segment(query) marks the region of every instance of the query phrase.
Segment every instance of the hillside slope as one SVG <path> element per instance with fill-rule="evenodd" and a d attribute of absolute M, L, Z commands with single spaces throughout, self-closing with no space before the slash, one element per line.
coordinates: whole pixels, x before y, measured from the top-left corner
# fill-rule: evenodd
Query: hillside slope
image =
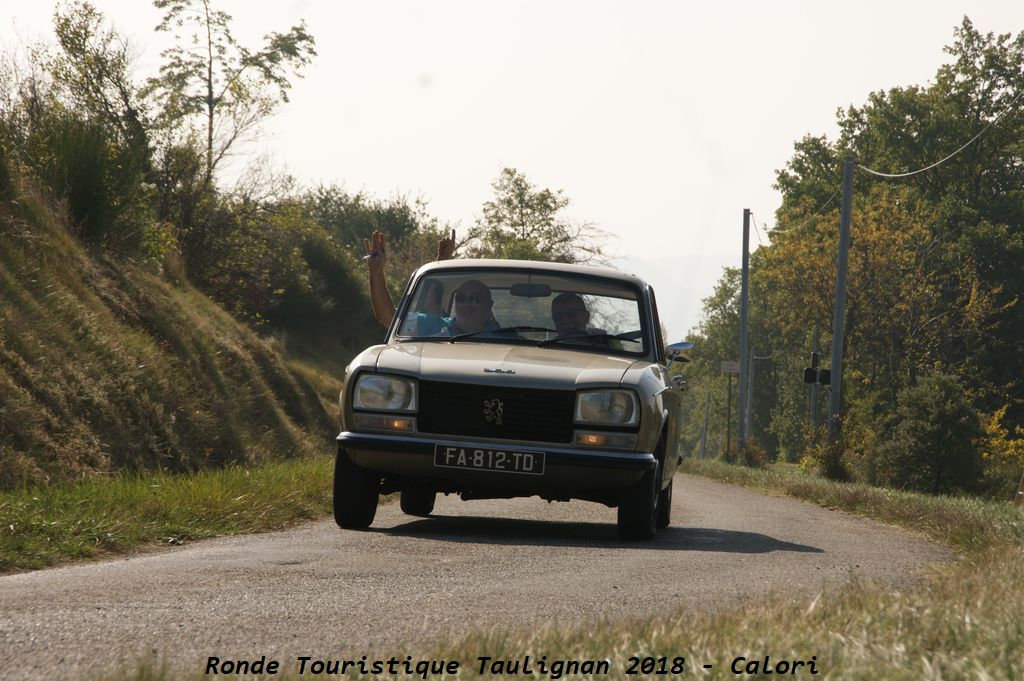
<path fill-rule="evenodd" d="M 8 184 L 0 198 L 0 489 L 65 480 L 123 470 L 189 470 L 232 463 L 248 463 L 327 450 L 337 421 L 330 395 L 337 377 L 311 376 L 310 369 L 293 370 L 281 355 L 281 344 L 262 339 L 190 285 L 183 276 L 165 273 L 154 263 L 126 262 L 85 248 L 68 229 L 65 219 L 42 198 Z"/>

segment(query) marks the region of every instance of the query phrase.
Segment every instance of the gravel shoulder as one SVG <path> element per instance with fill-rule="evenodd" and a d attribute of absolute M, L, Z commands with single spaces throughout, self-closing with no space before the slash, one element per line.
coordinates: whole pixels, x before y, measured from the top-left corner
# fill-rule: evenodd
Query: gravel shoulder
<path fill-rule="evenodd" d="M 439 497 L 433 518 L 403 516 L 397 504 L 382 505 L 370 532 L 341 531 L 328 519 L 286 531 L 210 540 L 126 558 L 0 577 L 0 679 L 82 678 L 120 668 L 139 657 L 154 656 L 181 673 L 201 673 L 207 656 L 249 658 L 264 655 L 292 660 L 299 655 L 354 658 L 374 651 L 403 655 L 420 653 L 441 640 L 483 628 L 588 623 L 604 618 L 647 617 L 684 608 L 708 612 L 773 598 L 805 599 L 852 579 L 881 582 L 895 589 L 911 588 L 930 565 L 956 559 L 949 549 L 896 528 L 788 498 L 770 496 L 682 473 L 676 477 L 672 525 L 650 543 L 622 543 L 615 538 L 615 510 L 587 502 L 549 503 L 536 499 L 461 502 L 457 497 Z"/>

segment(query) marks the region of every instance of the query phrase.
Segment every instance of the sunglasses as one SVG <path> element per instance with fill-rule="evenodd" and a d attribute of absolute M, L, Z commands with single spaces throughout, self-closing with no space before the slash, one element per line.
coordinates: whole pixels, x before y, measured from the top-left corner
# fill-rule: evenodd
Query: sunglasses
<path fill-rule="evenodd" d="M 479 304 L 490 301 L 488 300 L 490 299 L 478 293 L 471 294 L 467 294 L 459 292 L 456 292 L 454 296 L 455 303 L 469 302 L 475 304 Z"/>

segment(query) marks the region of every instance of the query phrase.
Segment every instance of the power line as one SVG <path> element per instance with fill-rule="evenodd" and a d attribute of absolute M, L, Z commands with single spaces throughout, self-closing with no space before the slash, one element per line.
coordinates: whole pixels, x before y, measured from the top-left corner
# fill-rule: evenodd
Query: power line
<path fill-rule="evenodd" d="M 785 228 L 780 228 L 776 227 L 771 230 L 771 234 L 784 233 L 798 229 L 809 223 L 814 218 L 821 214 L 831 203 L 839 192 L 838 187 L 830 196 L 822 206 L 817 209 L 814 213 L 805 220 L 797 225 Z"/>
<path fill-rule="evenodd" d="M 1013 109 L 1013 105 L 1024 95 L 1023 89 L 1010 102 L 1002 112 L 969 140 L 953 152 L 940 160 L 925 167 L 916 170 L 903 173 L 886 173 L 874 170 L 858 163 L 858 168 L 876 176 L 888 178 L 900 178 L 912 176 L 934 168 L 944 163 L 960 153 L 978 139 L 994 125 Z M 838 187 L 821 206 L 805 220 L 794 226 L 783 228 L 776 227 L 770 231 L 771 235 L 780 234 L 799 229 L 809 223 L 829 206 L 840 191 Z M 759 242 L 763 246 L 760 239 L 760 234 L 757 230 Z M 754 224 L 757 231 L 756 219 Z"/>
<path fill-rule="evenodd" d="M 942 159 L 925 167 L 912 171 L 901 173 L 885 173 L 874 170 L 857 163 L 857 167 L 871 174 L 882 177 L 891 178 L 899 178 L 911 176 L 927 171 L 940 165 L 957 155 L 979 138 L 990 128 L 1012 109 L 1014 103 L 1024 94 L 1023 90 L 1017 94 L 1006 108 L 994 119 L 987 124 L 984 128 L 968 141 L 956 150 Z"/>
<path fill-rule="evenodd" d="M 757 236 L 760 247 L 764 247 L 763 241 L 761 239 L 760 231 L 757 225 L 757 222 L 754 216 L 753 212 L 751 212 L 751 219 L 755 228 L 755 233 Z"/>

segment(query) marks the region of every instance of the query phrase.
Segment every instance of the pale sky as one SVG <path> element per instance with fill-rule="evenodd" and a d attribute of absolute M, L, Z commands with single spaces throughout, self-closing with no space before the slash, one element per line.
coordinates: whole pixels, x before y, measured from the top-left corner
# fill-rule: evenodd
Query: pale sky
<path fill-rule="evenodd" d="M 1024 4 L 1021 0 L 808 2 L 614 2 L 553 0 L 497 2 L 291 0 L 283 2 L 214 1 L 233 16 L 239 41 L 252 47 L 268 31 L 285 31 L 302 17 L 316 40 L 319 55 L 294 84 L 290 101 L 265 127 L 263 138 L 251 147 L 306 184 L 331 183 L 384 198 L 397 193 L 426 199 L 430 213 L 466 232 L 492 193 L 491 184 L 503 167 L 515 167 L 537 185 L 562 190 L 572 200 L 567 216 L 596 224 L 610 234 L 609 250 L 620 257 L 616 264 L 654 283 L 671 340 L 680 340 L 700 319 L 701 299 L 710 295 L 723 266 L 741 264 L 742 210 L 749 207 L 760 225 L 772 224 L 781 198 L 772 188 L 776 172 L 791 156 L 794 142 L 807 134 L 834 136 L 836 108 L 863 104 L 870 91 L 929 82 L 948 57 L 942 50 L 966 13 L 981 32 L 1018 33 L 1024 29 Z M 136 45 L 140 77 L 155 70 L 166 37 L 152 33 L 162 14 L 145 0 L 94 0 L 94 4 Z M 8 50 L 33 39 L 51 39 L 50 19 L 55 2 L 0 2 L 0 44 Z"/>

